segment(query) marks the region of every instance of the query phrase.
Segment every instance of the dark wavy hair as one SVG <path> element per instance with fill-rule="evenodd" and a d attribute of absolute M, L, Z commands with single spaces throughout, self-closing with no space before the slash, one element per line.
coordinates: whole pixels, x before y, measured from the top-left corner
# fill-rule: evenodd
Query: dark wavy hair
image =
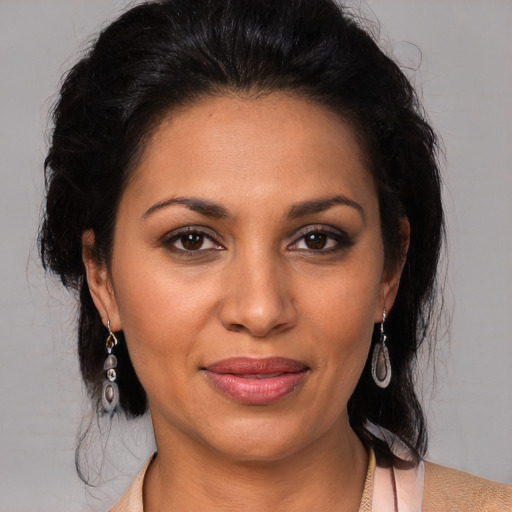
<path fill-rule="evenodd" d="M 377 187 L 386 262 L 397 264 L 401 249 L 400 220 L 406 216 L 411 226 L 410 244 L 395 305 L 386 323 L 393 378 L 388 388 L 380 389 L 372 382 L 369 360 L 348 405 L 351 426 L 367 446 L 372 445 L 391 456 L 389 446 L 373 433 L 375 427 L 385 429 L 406 443 L 416 458 L 425 454 L 427 443 L 426 421 L 413 386 L 417 350 L 429 334 L 429 325 L 435 314 L 436 275 L 444 228 L 437 140 L 411 85 L 396 63 L 383 53 L 367 30 L 343 7 L 330 0 L 160 0 L 137 5 L 104 29 L 86 54 L 66 75 L 54 110 L 51 145 L 45 161 L 46 209 L 40 231 L 40 251 L 43 264 L 79 295 L 78 346 L 81 373 L 93 400 L 98 404 L 101 388 L 106 332 L 90 294 L 83 265 L 81 239 L 83 232 L 92 228 L 95 235 L 94 257 L 109 264 L 117 207 L 129 176 L 154 127 L 175 109 L 209 96 L 232 94 L 249 95 L 281 91 L 312 101 L 336 113 L 355 130 Z M 147 410 L 147 398 L 132 365 L 124 342 L 118 347 L 120 407 L 130 416 L 140 416 Z"/>

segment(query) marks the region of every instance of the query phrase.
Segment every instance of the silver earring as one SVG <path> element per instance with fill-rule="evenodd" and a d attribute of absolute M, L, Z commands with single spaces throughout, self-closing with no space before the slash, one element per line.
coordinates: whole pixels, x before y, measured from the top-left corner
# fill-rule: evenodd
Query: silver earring
<path fill-rule="evenodd" d="M 107 322 L 108 334 L 106 345 L 107 357 L 104 362 L 103 369 L 105 372 L 105 378 L 102 387 L 102 405 L 105 412 L 112 414 L 117 406 L 119 399 L 119 389 L 115 381 L 117 377 L 116 370 L 117 364 L 117 360 L 116 356 L 112 354 L 113 349 L 118 343 L 117 339 L 110 327 L 110 322 L 109 318 Z"/>
<path fill-rule="evenodd" d="M 372 376 L 377 386 L 381 388 L 386 388 L 390 383 L 392 372 L 389 353 L 385 343 L 387 338 L 384 332 L 384 324 L 386 317 L 386 311 L 384 308 L 382 316 L 382 322 L 380 326 L 380 340 L 375 346 L 373 352 L 371 370 Z"/>

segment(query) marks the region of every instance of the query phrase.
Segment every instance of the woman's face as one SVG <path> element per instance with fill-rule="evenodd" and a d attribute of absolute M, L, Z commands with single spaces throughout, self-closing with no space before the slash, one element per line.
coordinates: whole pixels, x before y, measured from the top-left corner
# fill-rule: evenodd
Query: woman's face
<path fill-rule="evenodd" d="M 384 258 L 376 191 L 352 130 L 335 115 L 314 104 L 280 93 L 254 99 L 230 96 L 210 98 L 169 116 L 151 137 L 121 199 L 116 223 L 110 273 L 100 268 L 95 279 L 88 264 L 90 288 L 104 318 L 109 314 L 113 329 L 124 331 L 133 364 L 148 397 L 156 435 L 202 446 L 233 459 L 269 460 L 282 457 L 348 431 L 346 404 L 355 387 L 367 359 L 374 323 L 381 321 L 383 308 L 391 308 L 399 276 L 384 272 Z"/>

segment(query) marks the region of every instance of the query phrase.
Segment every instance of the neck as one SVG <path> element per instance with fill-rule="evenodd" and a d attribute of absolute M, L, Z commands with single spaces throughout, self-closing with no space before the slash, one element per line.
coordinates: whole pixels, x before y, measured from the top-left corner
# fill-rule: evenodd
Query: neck
<path fill-rule="evenodd" d="M 165 512 L 178 512 L 194 510 L 207 510 L 213 512 L 243 510 L 248 512 L 266 510 L 277 512 L 302 512 L 314 510 L 357 512 L 362 495 L 368 460 L 366 450 L 348 425 L 344 432 L 338 429 L 293 454 L 268 461 L 235 460 L 224 456 L 178 432 L 163 437 L 155 429 L 158 451 L 158 455 L 148 470 L 144 484 L 144 509 Z"/>

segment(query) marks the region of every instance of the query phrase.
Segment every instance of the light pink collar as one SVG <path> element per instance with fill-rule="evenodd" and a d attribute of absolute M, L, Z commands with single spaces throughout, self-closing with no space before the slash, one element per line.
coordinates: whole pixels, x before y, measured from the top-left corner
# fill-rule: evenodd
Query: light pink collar
<path fill-rule="evenodd" d="M 422 460 L 416 465 L 409 469 L 399 469 L 391 467 L 386 468 L 378 466 L 375 467 L 372 505 L 372 512 L 421 512 L 422 506 L 424 485 L 425 467 Z"/>

